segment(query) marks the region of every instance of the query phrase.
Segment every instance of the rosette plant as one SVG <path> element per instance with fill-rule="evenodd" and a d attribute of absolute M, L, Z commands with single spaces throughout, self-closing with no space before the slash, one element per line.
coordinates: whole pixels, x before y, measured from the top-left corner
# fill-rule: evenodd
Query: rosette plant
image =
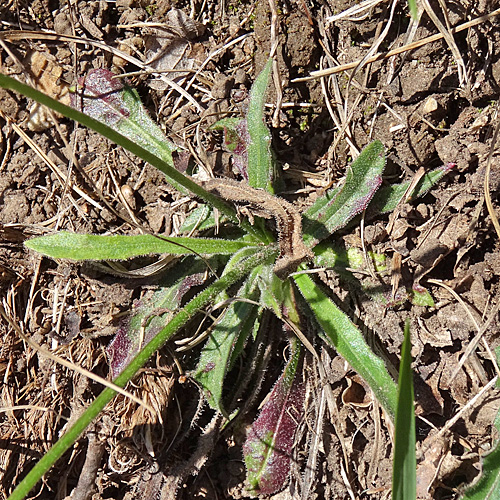
<path fill-rule="evenodd" d="M 173 257 L 165 279 L 152 300 L 135 308 L 109 347 L 113 384 L 123 388 L 154 353 L 181 331 L 193 330 L 192 320 L 208 309 L 212 319 L 205 326 L 199 357 L 190 374 L 199 385 L 210 407 L 227 423 L 247 408 L 245 394 L 263 372 L 271 356 L 265 348 L 271 317 L 283 323 L 283 337 L 289 344 L 287 360 L 248 434 L 242 451 L 247 469 L 247 490 L 267 496 L 281 489 L 289 476 L 292 447 L 304 407 L 305 389 L 302 366 L 305 352 L 317 358 L 314 344 L 324 342 L 332 346 L 366 382 L 390 417 L 396 414 L 397 386 L 380 358 L 370 349 L 359 329 L 337 305 L 329 290 L 315 277 L 315 269 L 333 269 L 346 274 L 360 256 L 337 248 L 332 235 L 364 214 L 368 219 L 393 210 L 403 198 L 421 196 L 452 167 L 448 165 L 429 172 L 412 188 L 408 183 L 381 186 L 385 160 L 384 146 L 378 141 L 369 144 L 347 168 L 343 182 L 322 194 L 303 213 L 274 193 L 280 181 L 271 150 L 271 134 L 264 121 L 264 102 L 271 66 L 269 61 L 254 83 L 246 117 L 218 122 L 214 128 L 223 129 L 226 146 L 234 153 L 243 181 L 201 181 L 177 171 L 173 155 L 176 149 L 144 110 L 136 91 L 105 69 L 90 72 L 74 89 L 74 110 L 10 78 L 0 75 L 0 85 L 17 91 L 94 130 L 161 170 L 168 182 L 182 193 L 189 193 L 201 203 L 184 223 L 183 231 L 199 236 L 173 237 L 157 234 L 99 236 L 62 232 L 30 239 L 26 247 L 55 259 L 111 261 L 129 259 L 140 255 L 167 254 Z M 70 447 L 117 392 L 107 387 L 28 474 L 10 497 L 14 500 L 23 498 L 55 461 Z M 184 304 L 185 292 L 196 285 L 197 294 Z M 214 236 L 216 223 L 221 230 Z"/>

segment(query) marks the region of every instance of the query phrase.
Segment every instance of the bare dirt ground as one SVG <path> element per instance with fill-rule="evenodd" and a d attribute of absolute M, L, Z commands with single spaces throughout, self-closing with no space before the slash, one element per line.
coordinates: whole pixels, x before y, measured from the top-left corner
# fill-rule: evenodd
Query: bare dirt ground
<path fill-rule="evenodd" d="M 396 374 L 405 318 L 411 319 L 417 410 L 417 438 L 419 446 L 419 493 L 422 498 L 458 498 L 460 490 L 478 474 L 481 458 L 497 437 L 493 425 L 500 403 L 497 390 L 490 388 L 468 406 L 496 375 L 490 352 L 498 346 L 498 294 L 500 266 L 497 237 L 485 203 L 484 181 L 500 90 L 500 35 L 498 16 L 484 20 L 453 35 L 360 67 L 321 78 L 297 81 L 320 69 L 359 61 L 369 53 L 385 52 L 440 32 L 427 11 L 416 26 L 411 25 L 405 3 L 379 2 L 372 8 L 327 21 L 356 3 L 345 0 L 292 0 L 276 4 L 276 18 L 268 1 L 236 0 L 199 2 L 118 0 L 114 2 L 35 0 L 28 2 L 4 2 L 0 7 L 0 71 L 34 84 L 57 99 L 68 100 L 68 87 L 91 68 L 108 68 L 117 73 L 136 72 L 128 80 L 137 88 L 150 112 L 172 140 L 219 175 L 234 176 L 219 134 L 207 130 L 219 117 L 242 114 L 250 86 L 267 59 L 271 45 L 277 43 L 277 70 L 268 97 L 273 146 L 286 183 L 285 197 L 304 206 L 342 177 L 348 160 L 373 139 L 381 139 L 388 153 L 387 182 L 411 179 L 421 167 L 428 170 L 451 161 L 458 166 L 424 198 L 398 208 L 397 215 L 366 224 L 364 238 L 367 248 L 392 258 L 399 281 L 383 283 L 394 297 L 417 282 L 431 291 L 435 307 L 419 306 L 403 300 L 389 308 L 328 272 L 321 275 Z M 105 274 L 90 266 L 44 259 L 23 248 L 24 239 L 61 229 L 89 233 L 130 233 L 133 229 L 119 216 L 132 214 L 150 231 L 174 235 L 196 202 L 175 192 L 154 169 L 96 135 L 60 117 L 55 119 L 17 94 L 0 90 L 0 286 L 3 305 L 12 322 L 39 344 L 106 378 L 109 370 L 104 350 L 133 302 L 154 290 L 155 278 L 129 279 Z M 91 499 L 244 498 L 244 467 L 240 448 L 245 428 L 257 410 L 220 433 L 220 421 L 201 405 L 197 388 L 180 377 L 170 350 L 163 350 L 134 381 L 136 394 L 150 394 L 162 418 L 155 420 L 123 396 L 116 399 L 31 494 L 38 499 Z M 0 357 L 0 495 L 6 496 L 102 388 L 82 375 L 54 364 L 25 344 L 7 321 L 2 319 Z M 310 480 L 310 499 L 389 498 L 391 479 L 391 431 L 378 405 L 336 353 L 322 349 L 338 406 L 337 415 L 325 415 L 318 466 Z M 447 0 L 445 14 L 437 1 L 430 4 L 443 26 L 458 26 L 494 11 L 495 1 Z M 303 464 L 313 428 L 312 416 L 298 440 L 297 465 L 280 499 L 303 491 Z M 450 377 L 471 340 L 490 318 L 483 340 L 455 378 Z M 494 208 L 498 210 L 500 166 L 497 152 L 493 153 L 489 188 Z M 345 246 L 362 248 L 360 229 L 340 234 Z M 172 88 L 167 79 L 175 80 L 192 98 L 191 102 Z M 178 357 L 185 370 L 191 368 L 196 353 Z M 110 51 L 113 47 L 143 63 L 127 62 Z M 62 35 L 56 41 L 47 32 Z M 82 43 L 82 37 L 99 43 Z"/>

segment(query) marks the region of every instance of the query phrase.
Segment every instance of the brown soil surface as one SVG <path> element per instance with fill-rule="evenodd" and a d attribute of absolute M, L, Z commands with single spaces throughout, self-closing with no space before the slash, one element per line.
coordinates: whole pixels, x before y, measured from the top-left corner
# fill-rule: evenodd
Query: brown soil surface
<path fill-rule="evenodd" d="M 268 96 L 273 147 L 287 187 L 281 195 L 303 207 L 341 178 L 351 157 L 374 139 L 380 139 L 388 150 L 387 183 L 412 178 L 421 167 L 428 170 L 452 161 L 457 167 L 423 198 L 399 207 L 396 213 L 365 224 L 364 239 L 369 249 L 392 258 L 398 280 L 385 277 L 382 285 L 393 298 L 416 283 L 430 290 L 435 307 L 416 306 L 404 300 L 387 307 L 329 272 L 319 274 L 348 314 L 362 326 L 373 346 L 396 375 L 405 319 L 410 318 L 416 391 L 419 495 L 423 498 L 458 498 L 460 490 L 477 476 L 482 455 L 490 449 L 496 437 L 493 425 L 500 403 L 496 389 L 485 392 L 448 429 L 447 424 L 496 376 L 489 352 L 497 348 L 500 263 L 497 236 L 485 203 L 484 178 L 492 141 L 500 83 L 500 34 L 498 16 L 455 34 L 456 51 L 442 39 L 359 68 L 320 79 L 294 82 L 321 68 L 361 60 L 379 40 L 378 51 L 386 51 L 440 32 L 425 12 L 413 36 L 406 7 L 382 2 L 368 10 L 330 22 L 326 19 L 356 4 L 345 0 L 279 2 L 275 22 L 267 0 L 207 2 L 117 0 L 113 2 L 35 0 L 31 2 L 4 2 L 0 7 L 0 71 L 30 83 L 66 103 L 70 85 L 92 68 L 106 68 L 118 73 L 141 70 L 101 47 L 115 47 L 159 70 L 204 68 L 189 87 L 191 74 L 161 73 L 187 90 L 199 107 L 179 95 L 164 79 L 141 72 L 129 77 L 153 116 L 174 142 L 218 175 L 234 176 L 220 135 L 207 130 L 221 116 L 239 114 L 256 75 L 264 65 L 273 41 L 278 42 L 276 74 Z M 93 133 L 57 116 L 57 127 L 47 112 L 19 95 L 0 89 L 0 286 L 3 305 L 12 322 L 37 343 L 103 377 L 110 375 L 105 349 L 120 324 L 120 318 L 154 289 L 157 278 L 128 279 L 103 272 L 92 266 L 41 258 L 23 247 L 24 239 L 62 229 L 86 233 L 130 234 L 137 231 L 126 222 L 131 213 L 149 231 L 174 235 L 196 202 L 175 192 L 157 171 Z M 130 389 L 139 396 L 150 394 L 162 417 L 154 419 L 134 403 L 118 397 L 30 494 L 39 499 L 245 498 L 241 448 L 244 432 L 280 368 L 269 369 L 253 410 L 221 433 L 219 418 L 202 405 L 197 387 L 180 377 L 170 350 L 165 349 L 142 371 Z M 315 427 L 314 410 L 306 421 L 290 483 L 276 498 L 292 498 L 293 491 L 305 492 L 303 469 L 314 432 L 321 430 L 318 465 L 309 481 L 309 499 L 389 498 L 392 468 L 391 428 L 376 401 L 336 353 L 317 342 L 323 353 L 337 407 L 336 415 L 325 414 L 323 426 Z M 100 385 L 49 360 L 26 344 L 7 321 L 0 319 L 0 377 L 0 497 L 5 497 L 102 389 Z M 431 3 L 442 23 L 457 26 L 493 11 L 495 2 L 446 2 L 446 20 L 437 1 Z M 478 329 L 493 316 L 482 341 L 455 378 L 450 377 Z M 492 153 L 490 193 L 497 214 L 500 183 L 499 155 Z M 100 46 L 48 38 L 41 29 L 101 42 Z M 338 240 L 350 247 L 362 248 L 360 228 L 342 233 Z M 192 367 L 197 353 L 176 356 L 186 370 Z M 311 406 L 319 392 L 311 380 Z M 440 284 L 439 280 L 457 293 L 461 302 Z M 363 288 L 370 289 L 369 271 Z"/>

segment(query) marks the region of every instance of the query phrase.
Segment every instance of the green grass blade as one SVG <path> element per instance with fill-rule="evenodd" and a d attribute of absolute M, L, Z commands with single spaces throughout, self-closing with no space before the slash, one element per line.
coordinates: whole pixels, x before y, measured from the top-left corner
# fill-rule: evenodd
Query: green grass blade
<path fill-rule="evenodd" d="M 263 262 L 270 258 L 274 249 L 270 247 L 266 247 L 240 263 L 239 267 L 235 268 L 201 292 L 173 317 L 169 323 L 143 348 L 133 360 L 113 382 L 123 388 L 127 383 L 146 362 L 154 352 L 158 349 L 177 332 L 201 309 L 211 302 L 224 290 L 241 279 L 253 269 Z M 8 500 L 23 500 L 42 477 L 50 468 L 77 439 L 91 422 L 114 397 L 115 391 L 106 387 L 83 414 L 64 435 L 31 470 L 8 498 Z"/>
<path fill-rule="evenodd" d="M 327 339 L 338 352 L 351 366 L 366 381 L 385 410 L 393 417 L 396 413 L 397 401 L 397 386 L 388 373 L 382 360 L 372 352 L 359 330 L 350 320 L 321 290 L 309 275 L 303 274 L 294 276 L 295 282 L 317 320 Z"/>
<path fill-rule="evenodd" d="M 272 193 L 274 192 L 272 184 L 273 178 L 273 160 L 270 146 L 271 140 L 271 135 L 269 130 L 264 122 L 264 107 L 267 87 L 272 66 L 272 59 L 270 59 L 255 81 L 252 87 L 247 118 L 248 132 L 250 136 L 250 141 L 248 145 L 248 177 L 250 186 L 263 189 Z"/>
<path fill-rule="evenodd" d="M 393 462 L 392 500 L 409 500 L 416 499 L 416 443 L 414 397 L 413 380 L 411 366 L 411 343 L 409 321 L 405 325 L 405 337 L 403 342 L 398 384 L 398 401 L 395 422 L 395 441 Z"/>
<path fill-rule="evenodd" d="M 242 240 L 206 239 L 202 238 L 176 237 L 161 238 L 150 235 L 118 235 L 106 236 L 70 233 L 64 231 L 51 235 L 34 238 L 25 242 L 27 247 L 49 257 L 68 259 L 77 261 L 84 260 L 122 260 L 141 255 L 164 254 L 184 255 L 188 254 L 205 255 L 227 255 L 232 254 L 243 248 L 253 246 L 247 242 Z"/>
<path fill-rule="evenodd" d="M 410 12 L 411 15 L 414 20 L 418 20 L 418 10 L 416 0 L 408 0 L 408 4 Z"/>
<path fill-rule="evenodd" d="M 197 196 L 203 199 L 245 230 L 263 241 L 265 241 L 259 230 L 255 228 L 245 219 L 239 220 L 235 211 L 232 207 L 204 189 L 192 180 L 178 171 L 174 167 L 106 125 L 58 101 L 53 99 L 31 87 L 5 75 L 0 74 L 0 87 L 13 90 L 40 103 L 61 114 L 99 133 L 155 167 L 164 173 L 169 183 L 181 191 L 185 188 Z"/>

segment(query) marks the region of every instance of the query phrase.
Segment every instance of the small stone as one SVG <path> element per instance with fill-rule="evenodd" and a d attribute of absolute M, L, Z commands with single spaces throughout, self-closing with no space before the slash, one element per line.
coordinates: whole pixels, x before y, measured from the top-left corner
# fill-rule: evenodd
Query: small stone
<path fill-rule="evenodd" d="M 439 105 L 435 98 L 431 97 L 429 97 L 425 102 L 423 108 L 423 113 L 426 114 L 430 114 L 438 110 L 439 106 Z"/>

